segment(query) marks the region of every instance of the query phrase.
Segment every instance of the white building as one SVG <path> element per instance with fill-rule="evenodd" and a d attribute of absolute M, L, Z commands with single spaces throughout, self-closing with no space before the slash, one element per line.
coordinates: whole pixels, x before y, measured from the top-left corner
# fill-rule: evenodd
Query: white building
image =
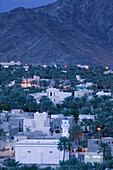
<path fill-rule="evenodd" d="M 21 64 L 21 62 L 20 61 L 14 62 L 15 61 L 12 61 L 8 62 L 1 62 L 0 65 L 1 65 L 5 68 L 9 68 L 7 67 L 15 65 L 20 66 Z"/>
<path fill-rule="evenodd" d="M 95 94 L 100 97 L 101 96 L 111 96 L 112 95 L 111 92 L 108 92 L 100 91 Z"/>
<path fill-rule="evenodd" d="M 93 120 L 94 122 L 95 117 L 96 116 L 92 115 L 88 114 L 90 115 L 79 115 L 79 118 L 78 119 L 80 123 L 83 119 Z"/>
<path fill-rule="evenodd" d="M 23 140 L 16 143 L 15 148 L 15 155 L 16 161 L 18 161 L 25 164 L 50 164 L 59 164 L 59 161 L 62 160 L 63 160 L 63 150 L 62 152 L 58 150 L 58 147 L 59 139 L 40 139 L 36 140 Z M 67 119 L 63 121 L 62 130 L 63 133 L 62 136 L 66 136 L 69 137 L 69 126 L 68 121 Z M 70 152 L 66 151 L 65 156 L 65 160 L 68 160 L 69 158 L 69 153 Z"/>
<path fill-rule="evenodd" d="M 62 137 L 70 138 L 69 137 L 69 127 L 70 127 L 68 118 L 65 117 L 62 121 L 62 126 L 61 124 L 62 130 Z"/>
<path fill-rule="evenodd" d="M 58 103 L 62 103 L 65 99 L 66 98 L 72 95 L 73 94 L 69 92 L 65 92 L 58 90 L 60 89 L 53 88 L 49 88 L 45 91 L 47 92 L 38 93 L 30 94 L 32 96 L 36 99 L 37 103 L 39 103 L 42 96 L 47 96 L 53 103 L 57 104 Z"/>
<path fill-rule="evenodd" d="M 109 71 L 105 71 L 103 74 L 107 75 L 108 74 L 113 74 L 113 70 L 107 70 Z"/>
<path fill-rule="evenodd" d="M 78 90 L 83 89 L 87 89 L 95 84 L 92 83 L 94 82 L 87 82 L 86 84 L 82 84 L 76 85 L 76 89 Z"/>
<path fill-rule="evenodd" d="M 93 90 L 81 89 L 82 90 L 74 91 L 74 97 L 76 98 L 80 98 L 84 96 L 87 96 L 89 98 L 87 99 L 92 99 Z"/>
<path fill-rule="evenodd" d="M 88 69 L 89 69 L 89 65 L 84 65 L 78 64 L 77 67 Z"/>
<path fill-rule="evenodd" d="M 57 149 L 59 140 L 57 139 L 41 139 L 37 140 L 23 140 L 16 143 L 15 148 L 15 153 L 16 161 L 18 161 L 25 164 L 55 164 L 59 164 L 59 161 L 62 160 L 63 160 L 63 152 L 62 152 Z M 66 152 L 66 155 L 65 160 L 68 160 L 69 158 L 69 152 Z"/>
<path fill-rule="evenodd" d="M 76 79 L 80 82 L 86 81 L 84 80 L 86 79 L 81 79 L 80 75 L 76 75 Z"/>
<path fill-rule="evenodd" d="M 62 103 L 65 99 L 66 98 L 72 95 L 72 93 L 68 92 L 63 92 L 58 89 L 54 88 L 50 88 L 48 89 L 47 90 L 47 97 L 52 100 L 52 102 L 56 103 L 54 104 L 58 103 Z"/>
<path fill-rule="evenodd" d="M 41 113 L 37 112 L 35 113 L 34 114 L 34 119 L 32 119 L 28 118 L 24 119 L 23 128 L 24 132 L 26 132 L 27 128 L 31 131 L 33 132 L 36 131 L 40 130 L 41 131 L 44 133 L 47 133 L 45 134 L 49 135 L 50 129 L 50 119 L 48 118 L 48 114 L 45 112 Z"/>

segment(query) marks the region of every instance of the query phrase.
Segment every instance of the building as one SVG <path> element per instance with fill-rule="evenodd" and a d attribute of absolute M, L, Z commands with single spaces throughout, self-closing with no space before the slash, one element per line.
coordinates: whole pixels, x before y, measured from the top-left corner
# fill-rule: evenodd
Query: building
<path fill-rule="evenodd" d="M 85 153 L 84 158 L 85 163 L 90 163 L 88 162 L 92 163 L 97 162 L 98 163 L 102 163 L 103 161 L 103 153 L 99 151 L 98 147 L 99 148 L 100 139 L 89 139 L 88 142 L 88 151 Z"/>
<path fill-rule="evenodd" d="M 58 129 L 60 133 L 62 128 L 61 126 L 62 124 L 62 120 L 66 117 L 62 114 L 54 114 L 52 115 L 51 116 L 51 126 L 54 130 L 54 132 L 58 131 Z M 67 117 L 69 121 L 70 127 L 68 128 L 72 128 L 72 127 L 74 124 L 74 118 L 71 114 L 71 116 L 67 116 Z"/>
<path fill-rule="evenodd" d="M 80 75 L 76 75 L 76 79 L 80 82 L 86 81 L 84 80 L 86 79 L 81 79 Z"/>
<path fill-rule="evenodd" d="M 76 85 L 76 90 L 82 90 L 80 89 L 84 90 L 87 89 L 92 86 L 93 86 L 93 82 L 87 82 L 86 84 L 82 84 Z"/>
<path fill-rule="evenodd" d="M 111 154 L 113 157 L 113 138 L 111 137 L 102 137 L 101 141 L 100 139 L 89 139 L 88 142 L 88 151 L 85 155 L 85 163 L 91 162 L 91 163 L 95 162 L 99 162 L 99 163 L 103 162 L 103 154 L 99 148 L 101 148 L 99 146 L 100 142 L 108 143 L 111 148 Z"/>
<path fill-rule="evenodd" d="M 66 98 L 72 95 L 73 94 L 69 92 L 65 92 L 58 90 L 60 89 L 53 88 L 49 88 L 45 91 L 47 91 L 47 96 L 53 103 L 57 104 L 58 103 L 62 103 L 65 99 Z"/>
<path fill-rule="evenodd" d="M 89 65 L 83 65 L 79 64 L 75 66 L 82 68 L 89 69 Z"/>
<path fill-rule="evenodd" d="M 10 141 L 6 141 L 0 140 L 0 156 L 3 157 L 11 157 L 15 155 L 15 142 Z"/>
<path fill-rule="evenodd" d="M 113 70 L 107 70 L 109 71 L 105 71 L 103 74 L 107 75 L 108 74 L 113 74 Z"/>
<path fill-rule="evenodd" d="M 86 119 L 94 121 L 95 117 L 94 115 L 89 115 L 91 114 L 85 115 L 81 114 L 80 116 L 79 114 L 78 122 L 79 120 L 79 124 L 83 119 Z"/>
<path fill-rule="evenodd" d="M 36 100 L 38 104 L 42 96 L 47 96 L 54 104 L 61 103 L 66 99 L 64 98 L 66 98 L 72 95 L 73 94 L 69 92 L 65 92 L 58 90 L 60 89 L 53 88 L 49 88 L 45 91 L 47 92 L 37 93 L 31 94 L 29 95 L 33 96 Z"/>
<path fill-rule="evenodd" d="M 31 131 L 34 132 L 35 131 L 39 131 L 37 130 L 44 132 L 42 133 L 46 133 L 48 136 L 50 132 L 50 118 L 49 118 L 47 113 L 45 112 L 41 113 L 38 112 L 34 113 L 34 118 L 31 119 L 29 118 L 24 119 L 23 128 L 25 133 L 28 128 L 30 132 Z"/>
<path fill-rule="evenodd" d="M 62 137 L 70 138 L 69 137 L 69 128 L 70 126 L 69 121 L 67 117 L 65 117 L 62 121 L 62 126 L 61 124 L 62 130 Z"/>
<path fill-rule="evenodd" d="M 55 139 L 50 138 L 52 139 L 44 139 L 24 140 L 17 142 L 15 146 L 15 155 L 16 161 L 18 161 L 25 164 L 50 164 L 59 164 L 59 161 L 62 160 L 63 160 L 63 151 L 59 151 L 58 148 L 59 139 Z M 68 119 L 66 119 L 62 121 L 62 136 L 66 136 L 69 137 L 69 124 Z M 68 160 L 69 158 L 69 153 L 70 152 L 66 151 L 65 156 L 65 160 Z"/>
<path fill-rule="evenodd" d="M 84 96 L 87 96 L 89 98 L 87 99 L 92 99 L 93 95 L 92 97 L 93 93 L 93 90 L 83 89 L 81 89 L 77 91 L 74 91 L 74 97 L 76 98 L 80 98 Z"/>
<path fill-rule="evenodd" d="M 111 96 L 112 95 L 111 92 L 108 92 L 100 91 L 95 94 L 100 97 L 101 96 Z"/>
<path fill-rule="evenodd" d="M 1 65 L 5 68 L 8 68 L 10 66 L 14 66 L 15 65 L 20 66 L 21 64 L 21 62 L 20 61 L 14 62 L 15 61 L 11 61 L 9 62 L 1 62 L 0 65 Z"/>
<path fill-rule="evenodd" d="M 31 86 L 39 87 L 39 83 L 40 77 L 39 76 L 35 76 L 35 74 L 33 78 L 23 78 L 22 80 L 21 87 L 24 88 L 33 87 Z"/>
<path fill-rule="evenodd" d="M 63 152 L 60 152 L 57 148 L 57 147 L 59 140 L 57 139 L 40 139 L 38 140 L 23 140 L 16 143 L 15 148 L 15 153 L 16 161 L 18 161 L 25 164 L 55 164 L 59 164 L 59 161 L 62 160 L 63 160 Z M 69 154 L 70 153 L 66 152 L 66 160 L 70 159 L 69 158 Z"/>

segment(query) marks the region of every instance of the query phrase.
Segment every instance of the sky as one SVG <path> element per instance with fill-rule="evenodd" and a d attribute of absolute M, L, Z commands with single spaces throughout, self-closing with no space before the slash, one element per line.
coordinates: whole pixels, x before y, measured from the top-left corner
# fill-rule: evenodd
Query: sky
<path fill-rule="evenodd" d="M 29 8 L 42 6 L 56 1 L 57 0 L 0 0 L 0 13 L 6 12 L 11 10 L 17 7 L 22 7 Z"/>

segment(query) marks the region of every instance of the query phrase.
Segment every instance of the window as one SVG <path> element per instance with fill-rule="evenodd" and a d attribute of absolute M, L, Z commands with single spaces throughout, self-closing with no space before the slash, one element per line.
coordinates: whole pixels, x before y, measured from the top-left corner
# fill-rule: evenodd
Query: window
<path fill-rule="evenodd" d="M 98 145 L 98 140 L 97 143 Z"/>
<path fill-rule="evenodd" d="M 13 150 L 13 147 L 10 149 Z"/>
<path fill-rule="evenodd" d="M 52 151 L 49 152 L 52 153 Z"/>
<path fill-rule="evenodd" d="M 28 153 L 31 153 L 31 151 L 28 151 Z"/>
<path fill-rule="evenodd" d="M 50 96 L 52 96 L 52 92 L 50 92 Z"/>

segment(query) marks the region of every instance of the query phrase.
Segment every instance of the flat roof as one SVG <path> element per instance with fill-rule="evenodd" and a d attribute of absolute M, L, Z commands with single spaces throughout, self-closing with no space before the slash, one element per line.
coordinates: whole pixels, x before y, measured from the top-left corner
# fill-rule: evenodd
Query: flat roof
<path fill-rule="evenodd" d="M 59 140 L 57 139 L 28 139 L 26 140 L 22 140 L 18 142 L 16 142 L 16 145 L 54 145 L 58 144 Z"/>

